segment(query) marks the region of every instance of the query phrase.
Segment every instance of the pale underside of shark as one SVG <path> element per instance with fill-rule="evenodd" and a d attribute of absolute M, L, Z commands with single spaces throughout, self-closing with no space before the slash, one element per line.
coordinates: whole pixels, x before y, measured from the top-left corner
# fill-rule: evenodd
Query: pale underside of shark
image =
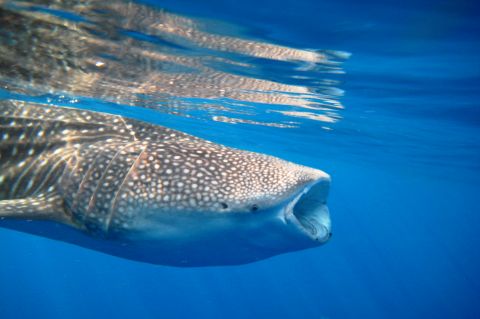
<path fill-rule="evenodd" d="M 178 266 L 201 266 L 243 264 L 267 258 L 279 254 L 314 247 L 324 243 L 330 238 L 330 220 L 326 201 L 330 180 L 327 174 L 319 170 L 295 164 L 270 156 L 226 147 L 171 129 L 119 116 L 82 110 L 15 101 L 0 101 L 0 226 L 71 243 L 120 257 L 151 263 Z"/>

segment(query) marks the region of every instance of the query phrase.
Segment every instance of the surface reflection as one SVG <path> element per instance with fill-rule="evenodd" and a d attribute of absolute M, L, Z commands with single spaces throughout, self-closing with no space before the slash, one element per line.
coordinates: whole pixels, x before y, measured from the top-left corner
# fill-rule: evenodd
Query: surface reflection
<path fill-rule="evenodd" d="M 159 8 L 124 1 L 0 1 L 0 85 L 8 91 L 30 95 L 62 95 L 100 99 L 108 102 L 149 108 L 178 115 L 191 116 L 194 109 L 196 116 L 229 123 L 241 123 L 282 127 L 294 127 L 291 117 L 301 117 L 329 123 L 339 120 L 342 106 L 339 101 L 342 91 L 335 88 L 339 84 L 335 77 L 342 72 L 341 62 L 348 57 L 347 53 L 336 51 L 318 51 L 297 49 L 246 38 L 233 28 L 228 28 L 228 35 L 215 22 L 173 14 Z M 275 124 L 262 118 L 268 114 L 280 114 Z"/>

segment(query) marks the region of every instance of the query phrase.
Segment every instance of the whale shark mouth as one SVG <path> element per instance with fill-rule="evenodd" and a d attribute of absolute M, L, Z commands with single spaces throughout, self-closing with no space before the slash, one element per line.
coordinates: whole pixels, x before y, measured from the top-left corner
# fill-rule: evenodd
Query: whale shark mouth
<path fill-rule="evenodd" d="M 329 188 L 329 179 L 328 179 L 318 181 L 314 184 L 307 187 L 292 201 L 286 211 L 286 219 L 290 221 L 309 237 L 314 240 L 324 244 L 331 236 L 331 225 L 328 208 L 326 204 Z"/>

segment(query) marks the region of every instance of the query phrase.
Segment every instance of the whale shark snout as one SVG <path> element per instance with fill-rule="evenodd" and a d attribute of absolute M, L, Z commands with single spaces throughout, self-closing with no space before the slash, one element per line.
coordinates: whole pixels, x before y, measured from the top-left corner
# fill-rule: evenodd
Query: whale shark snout
<path fill-rule="evenodd" d="M 320 177 L 314 181 L 311 185 L 306 186 L 302 191 L 291 203 L 287 208 L 285 212 L 285 219 L 297 227 L 302 231 L 310 238 L 320 243 L 325 243 L 331 238 L 331 224 L 329 212 L 327 205 L 327 199 L 330 183 L 330 176 L 321 171 L 318 171 Z"/>

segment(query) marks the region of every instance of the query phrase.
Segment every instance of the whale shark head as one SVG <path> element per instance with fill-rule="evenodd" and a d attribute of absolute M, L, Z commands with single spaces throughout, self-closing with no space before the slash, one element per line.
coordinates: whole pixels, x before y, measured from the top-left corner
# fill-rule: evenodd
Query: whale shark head
<path fill-rule="evenodd" d="M 248 263 L 282 253 L 314 247 L 327 242 L 331 236 L 331 223 L 326 203 L 330 182 L 329 175 L 319 170 L 299 165 L 270 156 L 227 148 L 207 150 L 211 145 L 201 153 L 197 147 L 193 153 L 177 158 L 170 166 L 165 166 L 165 158 L 161 159 L 163 167 L 153 161 L 145 163 L 144 167 L 155 166 L 158 177 L 157 184 L 162 182 L 161 195 L 145 192 L 142 208 L 134 213 L 135 219 L 123 225 L 127 231 L 123 231 L 129 242 L 150 248 L 148 260 L 158 258 L 160 263 L 190 266 L 219 265 Z M 141 183 L 133 186 L 130 192 L 142 193 L 138 189 L 151 189 Z M 142 250 L 136 246 L 137 252 Z"/>

